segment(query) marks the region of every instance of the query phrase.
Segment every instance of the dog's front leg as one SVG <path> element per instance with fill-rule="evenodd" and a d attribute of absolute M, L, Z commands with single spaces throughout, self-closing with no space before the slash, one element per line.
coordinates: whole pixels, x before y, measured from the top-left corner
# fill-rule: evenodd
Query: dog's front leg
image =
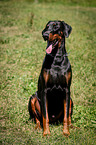
<path fill-rule="evenodd" d="M 42 86 L 44 86 L 43 90 L 42 99 L 42 110 L 43 124 L 43 130 L 44 128 L 43 132 L 43 136 L 47 135 L 48 133 L 50 136 L 49 123 L 48 110 L 48 106 L 47 93 L 47 85 L 49 78 L 49 74 L 47 70 L 45 69 L 44 68 L 43 75 L 44 81 L 44 85 Z"/>
<path fill-rule="evenodd" d="M 47 134 L 50 135 L 49 124 L 48 110 L 48 104 L 47 95 L 46 88 L 43 94 L 42 108 L 42 112 L 43 124 L 43 136 L 46 136 Z"/>
<path fill-rule="evenodd" d="M 68 88 L 66 88 L 66 97 L 64 99 L 64 115 L 63 126 L 64 124 L 63 128 L 63 132 L 65 136 L 66 136 L 70 135 L 69 130 L 69 111 L 70 97 L 70 89 Z"/>

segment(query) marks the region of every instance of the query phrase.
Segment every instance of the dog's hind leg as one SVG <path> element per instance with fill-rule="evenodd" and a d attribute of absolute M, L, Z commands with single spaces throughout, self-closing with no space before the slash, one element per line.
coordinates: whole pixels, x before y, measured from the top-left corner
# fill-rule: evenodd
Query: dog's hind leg
<path fill-rule="evenodd" d="M 36 124 L 36 125 L 35 129 L 40 128 L 41 128 L 40 125 L 41 111 L 40 104 L 38 99 L 37 94 L 35 94 L 31 96 L 29 100 L 28 108 L 30 116 L 30 118 L 35 118 Z"/>

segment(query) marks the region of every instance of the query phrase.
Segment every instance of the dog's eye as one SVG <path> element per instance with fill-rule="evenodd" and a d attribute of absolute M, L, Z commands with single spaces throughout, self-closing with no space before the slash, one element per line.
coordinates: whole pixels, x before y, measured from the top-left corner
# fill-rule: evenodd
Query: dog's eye
<path fill-rule="evenodd" d="M 57 29 L 57 24 L 53 24 L 53 28 L 56 29 Z"/>
<path fill-rule="evenodd" d="M 56 24 L 53 24 L 53 28 L 56 28 Z"/>

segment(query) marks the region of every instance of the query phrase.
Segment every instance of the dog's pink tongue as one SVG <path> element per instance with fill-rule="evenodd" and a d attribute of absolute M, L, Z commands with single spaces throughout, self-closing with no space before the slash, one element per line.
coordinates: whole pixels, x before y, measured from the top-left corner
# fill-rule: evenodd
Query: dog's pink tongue
<path fill-rule="evenodd" d="M 52 43 L 46 50 L 47 54 L 50 54 L 52 51 Z"/>

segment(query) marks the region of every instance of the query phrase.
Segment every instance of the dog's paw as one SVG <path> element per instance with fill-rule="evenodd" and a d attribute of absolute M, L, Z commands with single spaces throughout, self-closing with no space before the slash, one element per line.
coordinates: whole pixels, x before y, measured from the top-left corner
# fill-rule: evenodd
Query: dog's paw
<path fill-rule="evenodd" d="M 67 138 L 70 134 L 68 129 L 63 129 L 63 133 Z"/>
<path fill-rule="evenodd" d="M 43 136 L 50 135 L 50 133 L 49 129 L 47 129 L 43 131 Z"/>

